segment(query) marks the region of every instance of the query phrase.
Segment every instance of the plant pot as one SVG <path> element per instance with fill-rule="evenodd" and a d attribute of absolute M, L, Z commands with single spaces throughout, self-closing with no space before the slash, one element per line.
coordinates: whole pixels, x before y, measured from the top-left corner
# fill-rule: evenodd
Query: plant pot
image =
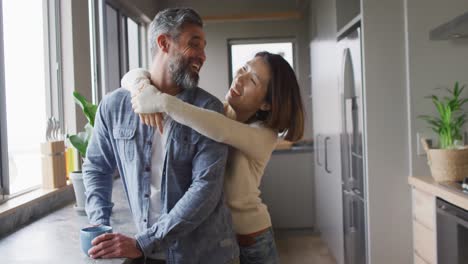
<path fill-rule="evenodd" d="M 423 146 L 426 151 L 428 159 L 428 164 L 430 168 L 432 176 L 436 182 L 449 181 L 461 181 L 468 176 L 468 145 L 460 149 L 430 149 L 425 139 L 422 139 Z"/>
<path fill-rule="evenodd" d="M 85 188 L 81 171 L 75 171 L 70 173 L 70 178 L 72 182 L 74 190 L 76 201 L 74 208 L 77 212 L 77 213 L 81 215 L 85 215 L 85 200 L 86 202 Z"/>

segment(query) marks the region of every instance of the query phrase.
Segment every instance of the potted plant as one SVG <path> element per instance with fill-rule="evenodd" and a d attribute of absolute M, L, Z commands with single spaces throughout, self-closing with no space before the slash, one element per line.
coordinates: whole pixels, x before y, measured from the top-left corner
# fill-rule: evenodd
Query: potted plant
<path fill-rule="evenodd" d="M 86 98 L 79 93 L 74 90 L 73 94 L 75 102 L 80 106 L 84 114 L 88 121 L 84 128 L 84 132 L 80 132 L 76 135 L 67 135 L 68 142 L 75 148 L 83 159 L 87 158 L 86 157 L 86 152 L 88 144 L 93 132 L 94 123 L 95 117 L 97 110 L 97 105 L 91 103 L 86 100 Z M 81 170 L 77 171 L 70 172 L 70 178 L 73 184 L 76 200 L 75 210 L 81 214 L 85 214 L 85 189 Z"/>
<path fill-rule="evenodd" d="M 439 141 L 439 149 L 434 148 L 430 149 L 426 139 L 421 139 L 423 145 L 426 151 L 428 158 L 428 163 L 430 167 L 432 176 L 437 182 L 444 181 L 462 181 L 468 174 L 468 148 L 462 144 L 462 128 L 466 121 L 466 114 L 462 107 L 468 100 L 460 96 L 466 86 L 459 87 L 459 83 L 456 82 L 453 89 L 446 89 L 449 95 L 442 98 L 435 95 L 429 96 L 436 108 L 438 115 L 434 116 L 423 115 L 419 117 L 426 121 L 434 132 L 438 135 Z"/>

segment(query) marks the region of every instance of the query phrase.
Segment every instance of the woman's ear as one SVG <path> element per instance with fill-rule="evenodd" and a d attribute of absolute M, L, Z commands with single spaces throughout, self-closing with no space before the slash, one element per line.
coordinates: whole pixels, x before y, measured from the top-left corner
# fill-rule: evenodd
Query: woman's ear
<path fill-rule="evenodd" d="M 260 106 L 260 110 L 264 111 L 268 111 L 271 110 L 271 105 L 269 103 L 265 102 Z"/>
<path fill-rule="evenodd" d="M 170 43 L 169 44 L 169 39 L 168 35 L 164 34 L 162 34 L 158 36 L 157 39 L 156 39 L 159 50 L 160 50 L 167 53 L 168 52 Z"/>

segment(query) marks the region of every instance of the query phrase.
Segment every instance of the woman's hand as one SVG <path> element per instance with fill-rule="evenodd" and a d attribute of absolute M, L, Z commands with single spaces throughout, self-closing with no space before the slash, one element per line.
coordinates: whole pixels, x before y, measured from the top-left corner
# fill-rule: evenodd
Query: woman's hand
<path fill-rule="evenodd" d="M 140 68 L 136 68 L 138 69 L 133 69 L 126 73 L 121 80 L 121 86 L 131 92 L 132 97 L 140 92 L 143 87 L 147 85 L 151 85 L 150 78 L 151 76 L 149 72 L 144 69 Z"/>
<path fill-rule="evenodd" d="M 141 90 L 141 91 L 133 96 L 131 101 L 132 103 L 132 107 L 135 113 L 142 114 L 158 113 L 165 112 L 166 104 L 168 99 L 167 98 L 168 95 L 162 93 L 153 86 L 151 85 L 145 85 Z"/>
<path fill-rule="evenodd" d="M 159 93 L 156 87 L 152 86 L 150 80 L 150 73 L 144 69 L 139 68 L 137 69 L 133 69 L 128 72 L 124 76 L 121 81 L 121 85 L 125 88 L 131 92 L 132 100 L 132 106 L 135 112 L 138 113 L 141 121 L 143 123 L 150 126 L 157 127 L 161 134 L 163 133 L 163 118 L 162 113 L 157 113 L 149 111 L 153 113 L 142 113 L 135 111 L 136 107 L 141 105 L 144 102 L 136 100 L 136 104 L 134 104 L 133 98 L 139 95 L 145 87 L 150 87 L 154 89 Z"/>

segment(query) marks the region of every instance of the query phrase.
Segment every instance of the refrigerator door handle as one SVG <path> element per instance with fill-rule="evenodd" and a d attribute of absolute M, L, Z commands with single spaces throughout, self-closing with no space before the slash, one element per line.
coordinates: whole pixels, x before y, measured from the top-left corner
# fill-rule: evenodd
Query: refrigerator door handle
<path fill-rule="evenodd" d="M 347 196 L 350 198 L 346 200 L 346 205 L 348 209 L 347 215 L 346 215 L 348 222 L 347 231 L 348 229 L 350 233 L 356 231 L 356 224 L 355 217 L 356 209 L 355 207 L 356 201 L 355 201 L 353 196 L 354 196 L 353 192 L 346 190 L 342 190 L 346 197 Z"/>
<path fill-rule="evenodd" d="M 324 140 L 324 147 L 325 151 L 324 149 L 325 163 L 325 171 L 330 174 L 333 172 L 329 169 L 328 164 L 328 141 L 332 139 L 331 138 L 327 136 Z"/>
<path fill-rule="evenodd" d="M 357 188 L 353 188 L 353 190 L 356 194 L 361 195 L 362 194 L 360 190 Z"/>
<path fill-rule="evenodd" d="M 319 144 L 321 135 L 319 134 L 317 134 L 316 139 L 316 161 L 318 166 L 322 167 L 322 164 L 320 162 L 320 146 Z"/>

